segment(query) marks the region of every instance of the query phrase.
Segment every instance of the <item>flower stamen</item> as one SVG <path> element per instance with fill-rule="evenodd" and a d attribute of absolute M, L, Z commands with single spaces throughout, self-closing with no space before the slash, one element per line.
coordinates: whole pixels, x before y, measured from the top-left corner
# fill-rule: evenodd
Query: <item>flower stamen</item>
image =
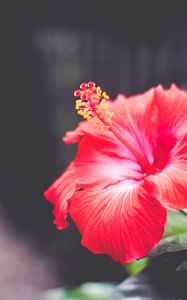
<path fill-rule="evenodd" d="M 83 83 L 80 85 L 80 89 L 75 91 L 74 94 L 76 97 L 80 97 L 77 101 L 76 99 L 76 104 L 75 108 L 76 108 L 78 114 L 80 115 L 85 119 L 89 121 L 94 121 L 94 124 L 100 128 L 100 129 L 109 128 L 110 126 L 111 119 L 113 115 L 113 113 L 109 111 L 109 106 L 107 102 L 109 100 L 109 96 L 108 96 L 105 91 L 104 93 L 101 88 L 96 86 L 97 85 L 93 82 L 88 82 L 90 83 Z"/>

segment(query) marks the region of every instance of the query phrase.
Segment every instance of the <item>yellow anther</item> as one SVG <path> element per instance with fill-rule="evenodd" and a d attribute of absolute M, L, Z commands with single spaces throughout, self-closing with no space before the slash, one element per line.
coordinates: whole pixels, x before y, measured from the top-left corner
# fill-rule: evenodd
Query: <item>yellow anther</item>
<path fill-rule="evenodd" d="M 111 120 L 109 118 L 105 118 L 105 122 L 109 123 Z"/>
<path fill-rule="evenodd" d="M 112 118 L 113 114 L 109 109 L 108 102 L 109 97 L 106 93 L 102 91 L 101 87 L 96 87 L 95 83 L 91 82 L 87 83 L 89 84 L 83 83 L 81 86 L 80 90 L 75 91 L 75 96 L 80 97 L 76 102 L 75 108 L 76 108 L 78 114 L 89 121 L 93 121 L 95 125 L 102 129 L 107 128 L 109 127 L 108 123 L 110 123 Z"/>

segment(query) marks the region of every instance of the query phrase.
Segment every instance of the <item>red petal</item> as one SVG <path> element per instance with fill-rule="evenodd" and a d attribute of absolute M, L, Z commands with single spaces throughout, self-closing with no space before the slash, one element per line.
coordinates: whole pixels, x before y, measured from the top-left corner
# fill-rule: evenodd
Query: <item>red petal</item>
<path fill-rule="evenodd" d="M 154 176 L 151 176 L 153 181 L 156 183 L 160 191 L 161 195 L 161 202 L 162 204 L 171 208 L 176 209 L 178 210 L 187 208 L 187 163 L 172 163 L 171 165 L 159 174 Z"/>
<path fill-rule="evenodd" d="M 166 210 L 156 198 L 157 193 L 151 197 L 149 196 L 150 188 L 153 190 L 153 185 L 148 187 L 139 183 L 134 184 L 132 181 L 125 181 L 109 187 L 102 189 L 93 190 L 91 186 L 81 186 L 82 189 L 77 188 L 77 191 L 72 198 L 70 204 L 70 214 L 82 234 L 82 244 L 95 253 L 104 253 L 109 255 L 115 260 L 124 264 L 136 259 L 143 257 L 148 254 L 151 249 L 157 244 L 163 235 L 166 218 Z"/>
<path fill-rule="evenodd" d="M 76 129 L 72 131 L 67 131 L 64 137 L 63 138 L 64 143 L 69 144 L 74 143 L 78 143 L 83 135 L 84 135 L 83 133 L 82 126 L 84 129 L 84 126 L 88 126 L 90 125 L 87 121 L 84 121 L 80 122 Z"/>
<path fill-rule="evenodd" d="M 55 207 L 53 212 L 55 217 L 55 223 L 59 229 L 64 229 L 67 225 L 68 208 L 70 199 L 74 193 L 76 184 L 91 184 L 98 188 L 98 186 L 103 187 L 113 184 L 121 180 L 127 179 L 142 180 L 143 175 L 139 166 L 136 162 L 132 161 L 120 156 L 122 153 L 125 157 L 125 151 L 123 151 L 123 146 L 116 143 L 111 139 L 106 140 L 100 135 L 94 137 L 88 136 L 83 138 L 80 143 L 77 157 L 71 165 L 66 170 L 48 189 L 44 194 L 47 199 L 54 204 Z"/>
<path fill-rule="evenodd" d="M 66 220 L 67 217 L 69 212 L 69 200 L 73 194 L 75 190 L 75 184 L 76 175 L 75 170 L 72 163 L 60 177 L 45 191 L 44 195 L 48 201 L 50 201 L 55 207 L 53 211 L 54 217 L 55 215 L 55 219 L 54 223 L 57 225 L 58 229 L 64 229 L 67 227 L 68 223 Z"/>
<path fill-rule="evenodd" d="M 88 172 L 85 170 L 89 168 L 89 176 L 92 176 L 92 182 L 97 182 L 98 179 L 103 181 L 109 179 L 115 179 L 115 182 L 124 179 L 129 179 L 142 180 L 143 176 L 141 168 L 137 162 L 130 159 L 129 154 L 123 145 L 116 141 L 112 134 L 107 140 L 106 136 L 99 135 L 94 137 L 87 135 L 82 140 L 79 145 L 77 157 L 75 161 L 77 168 L 83 167 L 86 169 L 81 171 L 84 172 Z M 112 180 L 111 184 L 114 182 Z"/>
<path fill-rule="evenodd" d="M 112 119 L 112 125 L 116 127 L 119 133 L 127 139 L 130 144 L 134 146 L 142 155 L 146 157 L 151 164 L 154 162 L 154 157 L 153 136 L 152 134 L 158 126 L 158 122 L 156 106 L 155 99 L 155 89 L 149 89 L 146 93 L 126 98 L 122 95 L 118 96 L 112 107 L 112 111 L 115 113 Z"/>
<path fill-rule="evenodd" d="M 158 110 L 159 126 L 160 130 L 168 131 L 169 132 L 174 134 L 177 138 L 182 136 L 182 135 L 186 133 L 187 121 L 187 94 L 185 91 L 181 90 L 178 88 L 173 84 L 168 90 L 163 90 L 162 86 L 159 86 L 155 91 L 155 99 L 157 106 Z"/>
<path fill-rule="evenodd" d="M 161 200 L 162 204 L 174 209 L 183 209 L 187 208 L 187 134 L 185 134 L 176 144 L 174 148 L 170 151 L 170 161 L 167 165 L 163 171 L 156 175 L 149 177 L 152 181 L 156 183 L 159 190 L 161 194 Z"/>
<path fill-rule="evenodd" d="M 47 190 L 44 195 L 55 207 L 53 212 L 55 217 L 55 223 L 59 229 L 64 229 L 68 224 L 66 220 L 68 213 L 69 200 L 74 194 L 76 184 L 92 184 L 93 187 L 98 188 L 98 187 L 103 188 L 109 185 L 114 184 L 119 181 L 126 179 L 140 180 L 144 177 L 139 166 L 136 162 L 135 162 L 125 158 L 125 154 L 126 152 L 123 145 L 119 144 L 113 139 L 113 135 L 101 133 L 94 137 L 89 135 L 85 136 L 80 142 L 77 156 L 74 161 L 66 170 Z"/>
<path fill-rule="evenodd" d="M 71 131 L 67 131 L 64 137 L 63 136 L 63 140 L 66 144 L 77 143 L 78 143 L 84 135 L 98 136 L 98 135 L 103 137 L 106 138 L 109 136 L 111 138 L 112 133 L 108 130 L 101 131 L 99 128 L 95 127 L 93 122 L 83 121 L 81 121 L 75 129 Z M 114 135 L 113 138 L 115 139 Z"/>

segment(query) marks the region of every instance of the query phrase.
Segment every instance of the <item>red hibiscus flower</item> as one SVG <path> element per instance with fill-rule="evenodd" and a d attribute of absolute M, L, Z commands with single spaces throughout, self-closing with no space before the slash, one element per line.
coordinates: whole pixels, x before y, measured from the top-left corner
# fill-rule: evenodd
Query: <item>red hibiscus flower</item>
<path fill-rule="evenodd" d="M 187 208 L 187 93 L 172 85 L 170 89 L 165 90 L 160 86 L 150 89 L 144 94 L 126 98 L 120 94 L 114 102 L 108 100 L 108 96 L 92 83 L 82 84 L 80 89 L 74 93 L 80 98 L 76 103 L 77 112 L 89 121 L 82 121 L 75 130 L 67 133 L 63 140 L 66 144 L 79 142 L 77 155 L 75 159 L 66 170 L 45 192 L 45 196 L 54 206 L 55 223 L 59 229 L 64 229 L 68 224 L 66 219 L 69 213 L 76 224 L 82 235 L 82 244 L 95 253 L 104 253 L 109 255 L 115 260 L 124 264 L 147 255 L 163 236 L 166 221 L 167 207 L 174 209 L 182 209 Z M 93 122 L 97 123 L 95 128 Z"/>

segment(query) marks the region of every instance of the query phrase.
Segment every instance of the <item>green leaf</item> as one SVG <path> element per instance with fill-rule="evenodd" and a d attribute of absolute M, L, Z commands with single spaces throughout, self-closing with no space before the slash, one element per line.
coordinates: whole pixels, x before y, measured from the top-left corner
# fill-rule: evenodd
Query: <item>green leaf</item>
<path fill-rule="evenodd" d="M 184 214 L 184 212 L 176 211 L 172 210 L 168 210 L 167 221 L 166 227 L 165 230 L 164 237 L 169 237 L 174 236 L 180 234 L 186 233 L 187 235 L 187 215 Z"/>
<path fill-rule="evenodd" d="M 48 290 L 48 291 L 44 293 L 43 298 L 45 300 L 60 300 L 64 299 L 64 290 L 61 288 L 56 289 Z"/>
<path fill-rule="evenodd" d="M 95 300 L 108 300 L 115 288 L 115 285 L 107 283 L 86 283 L 77 288 L 69 289 L 57 289 L 51 290 L 45 293 L 44 298 L 44 300 Z"/>
<path fill-rule="evenodd" d="M 149 254 L 149 256 L 156 256 L 166 252 L 175 252 L 183 250 L 187 250 L 187 216 L 184 212 L 171 210 L 168 210 L 167 222 L 163 239 L 157 244 Z"/>
<path fill-rule="evenodd" d="M 132 261 L 134 262 L 128 263 L 125 267 L 126 271 L 131 275 L 135 275 L 137 274 L 144 269 L 149 265 L 149 258 L 147 257 L 144 258 L 139 260 Z"/>

